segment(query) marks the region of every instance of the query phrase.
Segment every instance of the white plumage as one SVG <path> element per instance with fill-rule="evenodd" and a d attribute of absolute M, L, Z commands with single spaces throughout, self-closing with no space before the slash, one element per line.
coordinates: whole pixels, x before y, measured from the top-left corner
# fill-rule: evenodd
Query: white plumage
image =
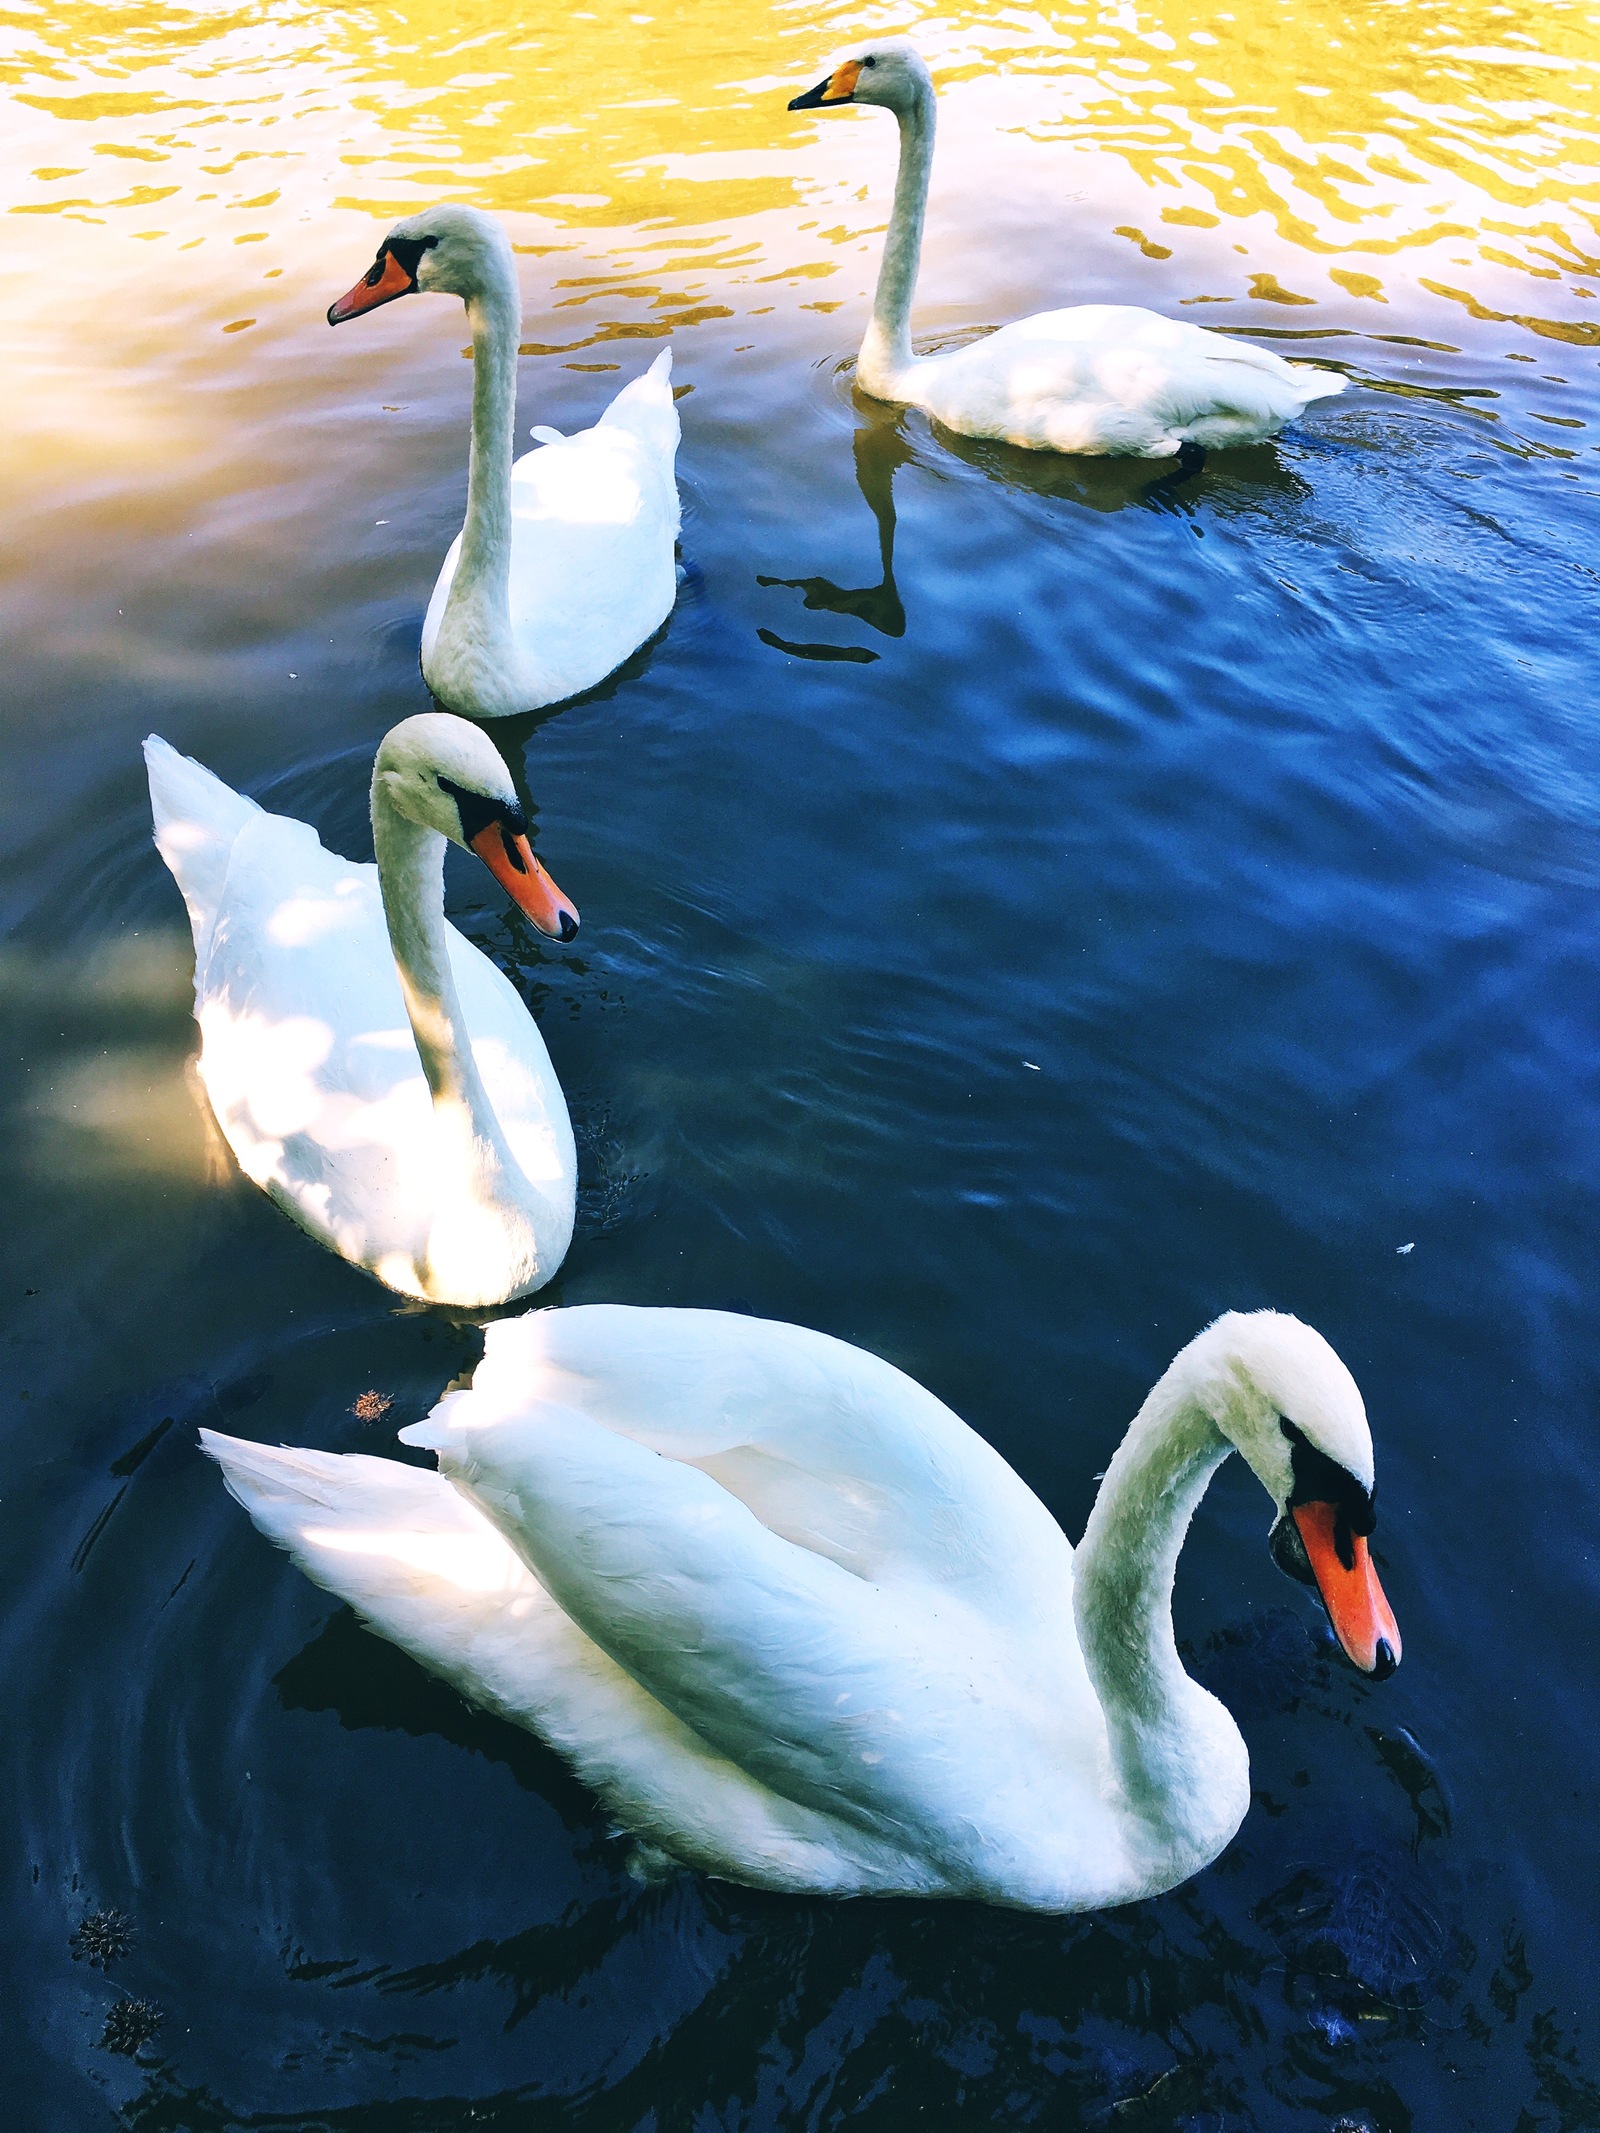
<path fill-rule="evenodd" d="M 1170 1622 L 1171 1573 L 1188 1519 L 1218 1462 L 1237 1445 L 1283 1508 L 1296 1484 L 1275 1403 L 1291 1402 L 1305 1437 L 1352 1477 L 1372 1460 L 1361 1397 L 1331 1349 L 1307 1327 L 1269 1313 L 1223 1319 L 1189 1345 L 1150 1396 L 1112 1465 L 1077 1565 L 1060 1527 L 1007 1464 L 938 1400 L 887 1363 L 817 1332 L 728 1314 L 601 1305 L 546 1311 L 492 1325 L 470 1390 L 452 1393 L 401 1439 L 437 1452 L 437 1475 L 370 1458 L 264 1448 L 206 1432 L 203 1443 L 256 1523 L 311 1576 L 466 1695 L 537 1732 L 566 1754 L 636 1836 L 678 1860 L 748 1884 L 818 1893 L 954 1895 L 1056 1912 L 1126 1901 L 1183 1880 L 1225 1845 L 1248 1805 L 1248 1762 L 1233 1721 L 1178 1665 Z"/>
<path fill-rule="evenodd" d="M 675 546 L 680 517 L 674 470 L 680 430 L 672 389 L 670 348 L 622 389 L 593 426 L 568 437 L 547 425 L 534 426 L 540 448 L 513 461 L 521 298 L 510 243 L 496 218 L 460 204 L 444 204 L 399 221 L 387 235 L 369 275 L 329 310 L 335 324 L 413 291 L 453 294 L 465 303 L 473 337 L 474 385 L 467 510 L 463 527 L 445 558 L 426 613 L 421 644 L 423 676 L 440 706 L 477 719 L 503 718 L 564 700 L 603 681 L 666 620 L 677 594 Z"/>
<path fill-rule="evenodd" d="M 1308 402 L 1343 391 L 1345 379 L 1334 373 L 1288 363 L 1270 351 L 1132 306 L 1082 305 L 1034 315 L 944 355 L 915 359 L 883 397 L 912 401 L 958 433 L 1071 454 L 1170 457 L 1185 443 L 1211 449 L 1260 442 L 1302 414 Z"/>
<path fill-rule="evenodd" d="M 507 614 L 521 679 L 512 687 L 520 710 L 566 700 L 606 678 L 667 619 L 677 596 L 675 545 L 680 516 L 673 466 L 680 428 L 671 389 L 672 352 L 669 347 L 619 393 L 592 427 L 567 436 L 545 424 L 534 426 L 541 447 L 515 460 L 510 469 L 510 553 L 507 574 Z M 423 675 L 439 703 L 480 716 L 504 715 L 499 694 L 483 701 L 468 658 L 439 641 L 461 553 L 464 533 L 451 545 L 430 599 L 420 644 Z"/>
<path fill-rule="evenodd" d="M 522 817 L 506 768 L 483 733 L 446 714 L 427 714 L 395 728 L 381 747 L 374 773 L 374 822 L 380 865 L 355 864 L 328 852 L 308 824 L 267 812 L 154 735 L 145 744 L 157 846 L 183 892 L 193 929 L 201 1078 L 218 1124 L 245 1173 L 316 1239 L 402 1293 L 470 1306 L 501 1302 L 547 1281 L 564 1256 L 574 1220 L 575 1151 L 564 1099 L 538 1028 L 507 978 L 443 917 L 442 856 L 446 838 L 466 842 L 456 803 L 436 782 L 441 773 L 514 826 Z M 528 878 L 560 910 L 567 906 L 541 869 Z M 391 908 L 387 916 L 379 869 L 387 868 Z"/>

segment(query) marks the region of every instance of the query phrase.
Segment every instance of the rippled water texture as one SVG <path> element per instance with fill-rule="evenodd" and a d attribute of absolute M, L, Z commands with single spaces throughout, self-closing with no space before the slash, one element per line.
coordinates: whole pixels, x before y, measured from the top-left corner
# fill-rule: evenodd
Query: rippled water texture
<path fill-rule="evenodd" d="M 1139 301 L 1342 367 L 1354 386 L 1272 447 L 1219 457 L 1187 488 L 1151 493 L 1151 470 L 977 448 L 852 397 L 849 370 L 887 206 L 894 129 L 881 113 L 787 116 L 783 104 L 877 11 L 715 0 L 652 15 L 601 3 L 552 27 L 508 7 L 11 5 L 5 23 L 0 802 L 5 1460 L 0 1475 L 7 2119 L 42 2133 L 513 2129 L 1120 2127 L 1191 2133 L 1556 2133 L 1600 2126 L 1594 1975 L 1597 1552 L 1595 1259 L 1600 841 L 1593 730 L 1600 335 L 1600 17 L 1583 5 L 956 8 L 918 24 L 943 100 L 919 330 L 927 346 L 1075 296 Z M 1357 1680 L 1265 1557 L 1266 1503 L 1228 1471 L 1197 1518 L 1178 1583 L 1178 1634 L 1249 1736 L 1257 1801 L 1224 1859 L 1160 1903 L 1055 1923 L 964 1907 L 779 1902 L 694 1878 L 641 1885 L 595 1802 L 530 1738 L 475 1715 L 313 1589 L 256 1535 L 192 1447 L 203 1423 L 271 1440 L 380 1451 L 476 1353 L 477 1329 L 394 1300 L 311 1245 L 236 1177 L 194 1100 L 182 912 L 150 844 L 137 741 L 152 727 L 357 857 L 375 738 L 425 701 L 414 658 L 423 603 L 463 504 L 468 386 L 459 309 L 409 302 L 330 335 L 322 319 L 393 215 L 445 195 L 504 210 L 522 254 L 522 422 L 583 423 L 670 333 L 682 392 L 685 588 L 664 635 L 595 696 L 513 734 L 551 866 L 586 917 L 575 953 L 538 942 L 469 866 L 451 874 L 452 909 L 527 993 L 572 1100 L 585 1164 L 579 1239 L 550 1299 L 737 1305 L 827 1328 L 911 1369 L 998 1445 L 1076 1534 L 1124 1422 L 1177 1346 L 1220 1307 L 1276 1303 L 1323 1327 L 1364 1385 L 1378 1441 L 1381 1558 L 1407 1643 L 1392 1683 Z"/>

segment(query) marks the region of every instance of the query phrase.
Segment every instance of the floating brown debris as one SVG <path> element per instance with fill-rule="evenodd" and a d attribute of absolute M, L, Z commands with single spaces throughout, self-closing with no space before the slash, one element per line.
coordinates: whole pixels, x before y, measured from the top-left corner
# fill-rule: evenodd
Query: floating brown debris
<path fill-rule="evenodd" d="M 349 1410 L 355 1418 L 365 1424 L 374 1424 L 382 1420 L 395 1405 L 393 1397 L 376 1390 L 368 1390 L 359 1395 Z"/>
<path fill-rule="evenodd" d="M 103 2047 L 119 2055 L 134 2056 L 157 2033 L 165 2018 L 164 2011 L 153 2002 L 140 1999 L 124 1999 L 112 2007 L 106 2018 L 101 2040 Z"/>
<path fill-rule="evenodd" d="M 105 1970 L 113 1962 L 128 1954 L 133 1944 L 135 1933 L 132 1920 L 119 1910 L 110 1907 L 89 1912 L 84 1916 L 72 1937 L 73 1960 L 85 1959 L 94 1968 Z"/>

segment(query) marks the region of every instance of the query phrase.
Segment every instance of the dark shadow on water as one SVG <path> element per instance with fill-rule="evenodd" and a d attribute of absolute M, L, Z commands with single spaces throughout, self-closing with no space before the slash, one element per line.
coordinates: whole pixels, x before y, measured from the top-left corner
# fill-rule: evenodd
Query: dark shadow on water
<path fill-rule="evenodd" d="M 1339 1654 L 1331 1630 L 1296 1609 L 1281 1607 L 1261 1611 L 1213 1633 L 1197 1653 L 1186 1648 L 1183 1655 L 1191 1673 L 1240 1720 L 1295 1712 L 1307 1697 L 1326 1699 L 1332 1687 Z"/>
<path fill-rule="evenodd" d="M 874 663 L 880 655 L 868 648 L 786 640 L 766 628 L 758 628 L 757 635 L 759 640 L 770 647 L 792 656 L 820 663 Z"/>
<path fill-rule="evenodd" d="M 365 1989 L 371 2027 L 394 2023 L 369 2011 L 400 1998 L 425 2002 L 429 2029 L 453 2028 L 487 1994 L 502 2038 L 537 2018 L 536 2076 L 463 2094 L 379 2098 L 290 2114 L 237 2112 L 212 2090 L 182 2085 L 176 2055 L 145 2058 L 146 2086 L 122 2116 L 139 2133 L 226 2133 L 245 2126 L 282 2133 L 455 2133 L 460 2127 L 697 2133 L 700 2128 L 1014 2127 L 1148 2129 L 1148 2133 L 1322 2133 L 1337 2126 L 1392 2133 L 1466 2123 L 1464 2108 L 1532 1983 L 1519 1938 L 1509 1933 L 1481 2009 L 1464 1998 L 1478 1952 L 1457 1924 L 1451 1889 L 1398 1849 L 1335 1842 L 1332 1857 L 1296 1869 L 1266 1896 L 1241 1905 L 1224 1869 L 1164 1898 L 1094 1918 L 1042 1919 L 962 1905 L 815 1902 L 765 1897 L 688 1875 L 654 1888 L 619 1882 L 550 1922 L 399 1969 L 305 1980 L 342 1998 L 325 2019 L 333 2031 L 358 2024 Z M 1527 2075 L 1494 2093 L 1492 2121 L 1543 2133 L 1581 2133 L 1594 2125 L 1595 2087 L 1552 2017 L 1533 2016 L 1524 2043 Z M 640 2008 L 631 2041 L 600 2082 L 560 2063 L 563 2013 L 618 1985 L 616 1965 L 643 1962 L 661 1995 Z"/>
<path fill-rule="evenodd" d="M 1209 452 L 1202 470 L 1188 477 L 1168 463 L 1134 458 L 1072 456 L 962 436 L 935 422 L 929 426 L 940 447 L 988 479 L 1039 498 L 1070 502 L 1104 515 L 1132 507 L 1163 511 L 1204 506 L 1225 515 L 1232 509 L 1258 505 L 1272 495 L 1300 502 L 1311 494 L 1308 484 L 1283 458 L 1276 443 Z"/>
<path fill-rule="evenodd" d="M 518 2026 L 548 1998 L 572 1995 L 635 1935 L 651 1930 L 651 1913 L 672 1899 L 669 1892 L 626 1884 L 595 1901 L 571 1905 L 561 1918 L 498 1941 L 485 1939 L 454 1953 L 382 1977 L 377 1988 L 388 1995 L 426 1996 L 488 1982 L 509 1990 L 513 2003 L 503 2022 L 507 2031 Z"/>
<path fill-rule="evenodd" d="M 598 1809 L 593 1797 L 556 1754 L 521 1728 L 471 1707 L 454 1688 L 432 1676 L 406 1654 L 365 1628 L 351 1608 L 339 1607 L 315 1638 L 272 1677 L 283 1710 L 333 1714 L 346 1732 L 370 1728 L 441 1739 L 506 1768 L 520 1788 L 547 1802 L 571 1832 L 598 1833 Z"/>

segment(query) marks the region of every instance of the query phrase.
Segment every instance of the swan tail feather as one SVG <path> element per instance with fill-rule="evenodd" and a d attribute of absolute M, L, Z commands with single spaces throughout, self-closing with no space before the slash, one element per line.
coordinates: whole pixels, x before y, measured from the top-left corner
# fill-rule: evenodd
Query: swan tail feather
<path fill-rule="evenodd" d="M 1345 391 L 1350 381 L 1344 375 L 1312 366 L 1295 364 L 1290 366 L 1294 373 L 1295 389 L 1306 403 L 1335 396 Z"/>
<path fill-rule="evenodd" d="M 1247 342 L 1233 342 L 1223 351 L 1208 351 L 1206 361 L 1212 365 L 1234 366 L 1270 379 L 1287 390 L 1302 404 L 1318 399 L 1332 397 L 1344 391 L 1349 381 L 1343 374 L 1310 364 L 1286 361 L 1274 351 L 1257 347 Z"/>
<path fill-rule="evenodd" d="M 144 743 L 156 847 L 184 895 L 198 952 L 214 918 L 221 898 L 234 842 L 246 823 L 261 812 L 256 803 L 233 790 L 203 766 L 152 733 Z"/>
<path fill-rule="evenodd" d="M 617 426 L 631 430 L 645 445 L 667 457 L 675 451 L 681 431 L 671 384 L 672 348 L 665 347 L 646 371 L 623 387 L 599 418 L 596 427 Z"/>
<path fill-rule="evenodd" d="M 226 1487 L 263 1530 L 282 1544 L 291 1523 L 301 1526 L 327 1513 L 349 1510 L 351 1485 L 364 1478 L 375 1492 L 384 1493 L 389 1478 L 413 1475 L 417 1470 L 389 1461 L 354 1455 L 339 1455 L 286 1446 L 269 1446 L 203 1428 L 198 1435 L 203 1452 L 221 1468 Z"/>
<path fill-rule="evenodd" d="M 200 1447 L 221 1468 L 226 1487 L 264 1536 L 283 1549 L 312 1581 L 355 1607 L 371 1624 L 435 1670 L 451 1675 L 464 1656 L 466 1640 L 496 1619 L 506 1602 L 535 1590 L 527 1568 L 481 1511 L 439 1474 L 385 1458 L 259 1444 L 202 1429 Z"/>

